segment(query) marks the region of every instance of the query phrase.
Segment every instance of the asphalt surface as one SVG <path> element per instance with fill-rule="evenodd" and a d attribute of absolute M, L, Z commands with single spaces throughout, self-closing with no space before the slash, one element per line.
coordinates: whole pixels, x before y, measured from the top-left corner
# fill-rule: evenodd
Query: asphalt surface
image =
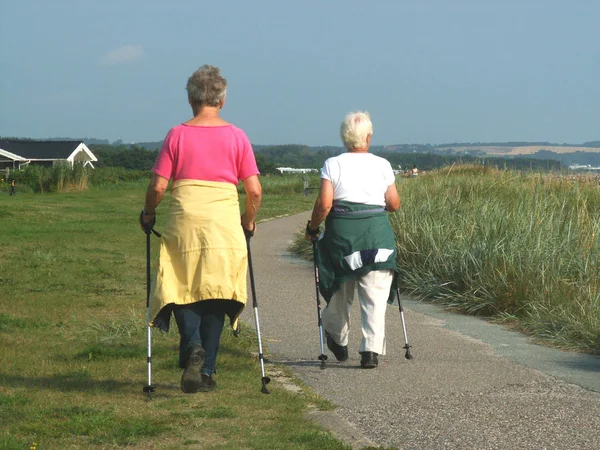
<path fill-rule="evenodd" d="M 317 358 L 320 354 L 313 264 L 300 261 L 289 254 L 288 249 L 295 232 L 305 226 L 309 212 L 259 224 L 257 233 L 251 242 L 262 338 L 270 361 L 290 367 L 300 379 L 338 407 L 334 413 L 315 413 L 314 419 L 357 448 L 368 445 L 377 445 L 402 449 L 600 449 L 600 359 L 538 346 L 520 334 L 480 319 L 447 312 L 437 306 L 403 299 L 408 335 L 414 359 L 406 360 L 400 317 L 397 307 L 388 307 L 386 321 L 387 355 L 380 358 L 379 368 L 372 370 L 361 369 L 359 364 L 360 314 L 357 301 L 353 310 L 348 362 L 338 363 L 325 346 L 325 353 L 329 356 L 326 369 L 321 371 Z M 250 303 L 243 315 L 244 322 L 253 323 L 253 312 Z"/>

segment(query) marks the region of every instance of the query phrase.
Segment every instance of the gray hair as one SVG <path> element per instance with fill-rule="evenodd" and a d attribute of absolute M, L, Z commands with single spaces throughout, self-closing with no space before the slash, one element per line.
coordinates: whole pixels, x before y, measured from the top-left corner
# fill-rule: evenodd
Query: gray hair
<path fill-rule="evenodd" d="M 372 123 L 368 112 L 362 112 L 361 111 L 348 113 L 345 117 L 340 128 L 340 133 L 343 144 L 349 150 L 366 147 L 367 143 L 367 136 L 373 133 Z"/>
<path fill-rule="evenodd" d="M 215 107 L 219 105 L 226 95 L 227 85 L 226 79 L 222 77 L 219 68 L 211 65 L 203 65 L 189 77 L 186 87 L 189 101 L 192 105 L 201 107 L 206 106 Z"/>

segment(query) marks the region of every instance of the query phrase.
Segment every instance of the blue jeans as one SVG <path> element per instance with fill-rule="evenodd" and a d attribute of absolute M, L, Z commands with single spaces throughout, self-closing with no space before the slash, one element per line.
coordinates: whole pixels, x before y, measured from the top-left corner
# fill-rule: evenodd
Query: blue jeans
<path fill-rule="evenodd" d="M 220 340 L 224 324 L 225 316 L 229 308 L 229 301 L 225 300 L 204 300 L 188 305 L 181 305 L 176 307 L 173 311 L 179 331 L 180 339 L 179 366 L 184 369 L 187 359 L 188 348 L 193 344 L 200 344 L 205 352 L 205 356 L 204 363 L 201 369 L 201 373 L 210 376 L 215 372 L 215 367 Z"/>

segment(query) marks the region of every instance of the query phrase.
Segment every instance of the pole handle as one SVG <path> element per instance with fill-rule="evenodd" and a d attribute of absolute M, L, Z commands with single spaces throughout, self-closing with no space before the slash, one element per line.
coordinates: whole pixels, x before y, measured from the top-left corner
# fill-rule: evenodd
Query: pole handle
<path fill-rule="evenodd" d="M 151 261 L 150 238 L 150 234 L 147 234 L 146 237 L 146 292 L 146 308 L 150 307 L 149 306 L 150 292 L 151 278 Z"/>

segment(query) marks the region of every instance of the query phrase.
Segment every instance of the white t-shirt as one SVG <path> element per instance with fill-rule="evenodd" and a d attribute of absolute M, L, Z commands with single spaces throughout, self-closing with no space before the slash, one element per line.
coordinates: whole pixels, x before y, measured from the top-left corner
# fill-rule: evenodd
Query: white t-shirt
<path fill-rule="evenodd" d="M 341 200 L 364 204 L 385 206 L 385 194 L 389 186 L 395 183 L 395 177 L 390 163 L 383 158 L 369 153 L 354 153 L 348 152 L 326 160 L 321 171 L 321 178 L 329 180 L 333 184 L 334 194 L 334 200 Z"/>

